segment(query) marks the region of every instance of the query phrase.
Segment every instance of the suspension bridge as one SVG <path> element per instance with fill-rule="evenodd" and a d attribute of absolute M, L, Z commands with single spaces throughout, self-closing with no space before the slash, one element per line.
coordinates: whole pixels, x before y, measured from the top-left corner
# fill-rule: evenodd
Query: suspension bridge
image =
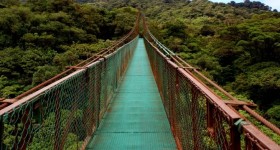
<path fill-rule="evenodd" d="M 60 150 L 85 149 L 108 150 L 139 149 L 166 150 L 178 149 L 182 150 L 197 149 L 214 149 L 233 150 L 250 149 L 254 150 L 269 149 L 273 150 L 280 149 L 279 145 L 238 112 L 243 110 L 269 129 L 280 136 L 280 130 L 254 111 L 255 104 L 243 102 L 238 100 L 202 74 L 198 70 L 187 63 L 162 44 L 151 34 L 146 23 L 144 15 L 139 13 L 134 28 L 125 36 L 111 46 L 88 59 L 74 66 L 69 66 L 68 69 L 49 80 L 18 96 L 13 99 L 0 99 L 0 130 L 1 150 L 12 149 L 18 150 L 33 149 L 51 149 Z M 222 98 L 211 89 L 218 89 L 227 99 Z M 143 30 L 139 38 L 139 30 L 140 22 L 142 22 Z"/>

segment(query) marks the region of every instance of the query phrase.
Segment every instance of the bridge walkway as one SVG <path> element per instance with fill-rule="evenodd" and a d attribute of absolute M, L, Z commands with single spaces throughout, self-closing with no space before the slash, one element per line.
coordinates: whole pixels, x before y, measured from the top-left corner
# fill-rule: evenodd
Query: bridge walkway
<path fill-rule="evenodd" d="M 110 105 L 108 110 L 101 122 L 100 126 L 87 147 L 88 150 L 94 149 L 95 150 L 125 150 L 131 149 L 135 150 L 139 149 L 152 150 L 171 150 L 176 149 L 175 141 L 172 135 L 166 114 L 153 76 L 147 54 L 145 48 L 143 39 L 139 38 L 138 44 L 120 88 L 115 97 Z"/>

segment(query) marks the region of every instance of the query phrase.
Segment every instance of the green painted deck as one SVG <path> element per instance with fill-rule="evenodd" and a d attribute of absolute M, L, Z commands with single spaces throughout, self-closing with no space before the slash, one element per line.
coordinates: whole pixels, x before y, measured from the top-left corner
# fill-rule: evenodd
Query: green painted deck
<path fill-rule="evenodd" d="M 87 147 L 88 150 L 92 149 L 97 150 L 134 150 L 138 149 L 149 150 L 170 150 L 176 149 L 175 141 L 172 135 L 171 131 L 157 87 L 151 70 L 143 39 L 140 38 L 135 52 L 129 65 L 121 86 L 116 96 L 113 100 L 107 112 L 101 122 L 100 126 Z"/>

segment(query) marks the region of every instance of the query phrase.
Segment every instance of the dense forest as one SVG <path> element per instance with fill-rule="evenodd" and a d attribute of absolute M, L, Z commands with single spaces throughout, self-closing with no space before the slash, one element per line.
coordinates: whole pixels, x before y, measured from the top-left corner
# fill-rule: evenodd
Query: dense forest
<path fill-rule="evenodd" d="M 89 57 L 100 50 L 109 46 L 112 42 L 130 31 L 134 24 L 137 9 L 126 7 L 108 10 L 88 5 L 79 4 L 69 0 L 28 0 L 24 3 L 21 3 L 17 0 L 3 0 L 1 4 L 0 13 L 0 97 L 12 98 L 59 73 L 67 66 L 76 64 L 80 61 Z"/>
<path fill-rule="evenodd" d="M 66 66 L 75 64 L 79 61 L 85 59 L 99 50 L 107 46 L 130 30 L 133 25 L 137 9 L 144 11 L 153 34 L 163 43 L 191 64 L 201 69 L 204 74 L 218 83 L 241 100 L 251 100 L 258 104 L 260 113 L 280 128 L 280 13 L 259 2 L 252 2 L 247 0 L 243 3 L 214 3 L 207 0 L 90 0 L 79 0 L 77 4 L 71 0 L 28 0 L 21 4 L 18 0 L 1 0 L 0 9 L 0 97 L 13 97 L 24 91 L 62 71 Z"/>

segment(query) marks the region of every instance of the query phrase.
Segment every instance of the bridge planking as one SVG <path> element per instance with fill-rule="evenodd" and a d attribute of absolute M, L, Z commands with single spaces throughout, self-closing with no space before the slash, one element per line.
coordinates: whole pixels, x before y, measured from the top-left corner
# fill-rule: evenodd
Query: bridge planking
<path fill-rule="evenodd" d="M 93 149 L 111 150 L 130 149 L 148 149 L 159 150 L 166 149 L 170 150 L 177 149 L 162 102 L 151 70 L 150 65 L 144 45 L 143 39 L 139 39 L 137 47 L 129 66 L 120 88 L 112 102 L 97 131 L 87 147 L 88 150 Z"/>

